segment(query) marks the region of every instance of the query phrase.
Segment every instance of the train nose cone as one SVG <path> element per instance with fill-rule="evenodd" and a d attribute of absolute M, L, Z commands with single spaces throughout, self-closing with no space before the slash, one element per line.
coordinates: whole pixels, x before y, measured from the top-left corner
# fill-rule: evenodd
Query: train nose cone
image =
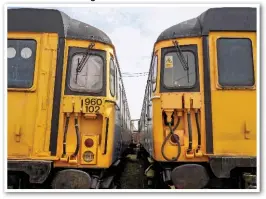
<path fill-rule="evenodd" d="M 91 185 L 91 179 L 90 175 L 83 171 L 78 170 L 74 169 L 67 169 L 65 170 L 59 171 L 54 179 L 53 178 L 52 187 L 54 189 L 89 189 Z"/>
<path fill-rule="evenodd" d="M 196 164 L 185 164 L 187 165 L 182 165 L 177 167 L 172 171 L 171 176 L 173 183 L 177 189 L 199 189 L 203 188 L 208 184 L 209 180 L 209 176 L 206 170 L 203 166 Z"/>

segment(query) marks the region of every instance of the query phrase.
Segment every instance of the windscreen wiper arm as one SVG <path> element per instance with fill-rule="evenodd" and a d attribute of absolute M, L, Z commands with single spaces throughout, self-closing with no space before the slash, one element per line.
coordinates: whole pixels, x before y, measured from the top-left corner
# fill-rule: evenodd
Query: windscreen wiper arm
<path fill-rule="evenodd" d="M 176 52 L 179 59 L 182 65 L 184 70 L 187 71 L 187 77 L 189 83 L 189 69 L 188 62 L 188 58 L 187 56 L 187 61 L 186 61 L 184 56 L 177 41 L 175 40 L 172 41 L 176 49 Z"/>
<path fill-rule="evenodd" d="M 79 74 L 83 69 L 85 65 L 86 61 L 88 61 L 88 60 L 90 56 L 90 51 L 95 45 L 96 44 L 92 42 L 88 47 L 85 56 L 84 54 L 81 60 L 80 62 L 78 58 L 78 65 L 76 69 L 76 83 L 77 81 L 78 72 Z"/>

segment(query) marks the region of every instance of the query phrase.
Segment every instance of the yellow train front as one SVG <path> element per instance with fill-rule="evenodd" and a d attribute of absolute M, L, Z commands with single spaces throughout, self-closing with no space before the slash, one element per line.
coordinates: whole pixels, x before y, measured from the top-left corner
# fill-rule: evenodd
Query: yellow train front
<path fill-rule="evenodd" d="M 131 141 L 130 116 L 124 88 L 114 46 L 108 36 L 100 30 L 88 24 L 72 19 L 60 11 L 44 9 L 8 9 L 8 47 L 7 51 L 8 67 L 8 184 L 10 188 L 26 188 L 48 186 L 52 183 L 52 188 L 115 188 L 114 180 L 117 170 L 113 169 L 119 165 L 120 158 L 127 148 Z"/>
<path fill-rule="evenodd" d="M 156 161 L 149 169 L 156 170 L 155 174 L 166 187 L 185 188 L 256 188 L 256 65 L 256 8 L 214 8 L 206 11 L 198 17 L 170 27 L 161 33 L 154 46 L 148 81 L 145 93 L 140 122 L 141 142 L 147 152 Z"/>

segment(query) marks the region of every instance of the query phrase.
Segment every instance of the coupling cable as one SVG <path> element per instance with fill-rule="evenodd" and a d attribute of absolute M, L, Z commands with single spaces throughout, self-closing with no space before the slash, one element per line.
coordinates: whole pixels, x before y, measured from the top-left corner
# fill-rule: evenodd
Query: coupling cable
<path fill-rule="evenodd" d="M 180 122 L 180 117 L 178 117 L 178 119 L 177 123 L 173 129 L 172 130 L 171 123 L 168 123 L 169 128 L 170 132 L 166 137 L 163 142 L 161 149 L 161 153 L 165 160 L 166 159 L 168 161 L 177 161 L 179 159 L 181 152 L 181 147 L 179 139 L 179 136 L 175 134 L 174 133 L 174 132 L 177 128 Z M 177 155 L 176 157 L 172 157 L 172 159 L 167 158 L 164 152 L 165 146 L 167 142 L 170 138 L 172 136 L 173 136 L 175 141 L 177 145 Z"/>

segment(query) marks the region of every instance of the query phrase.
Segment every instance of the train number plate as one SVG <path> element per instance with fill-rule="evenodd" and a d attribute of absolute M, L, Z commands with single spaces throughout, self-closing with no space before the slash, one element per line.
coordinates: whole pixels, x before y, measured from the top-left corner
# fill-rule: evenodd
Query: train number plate
<path fill-rule="evenodd" d="M 84 106 L 83 111 L 84 111 L 88 113 L 96 113 L 100 111 L 101 106 L 103 102 L 102 99 L 96 98 L 86 98 L 84 99 L 83 100 L 83 108 Z"/>

